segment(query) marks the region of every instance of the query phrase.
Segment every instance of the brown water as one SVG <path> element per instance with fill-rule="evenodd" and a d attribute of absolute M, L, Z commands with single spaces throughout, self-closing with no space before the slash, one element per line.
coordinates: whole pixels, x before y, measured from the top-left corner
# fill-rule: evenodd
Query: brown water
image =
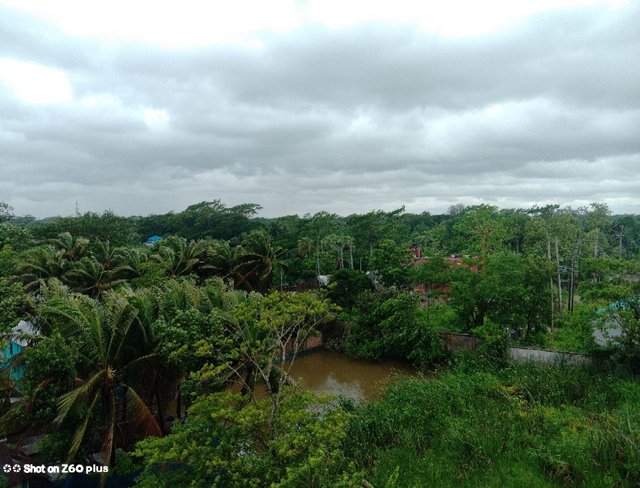
<path fill-rule="evenodd" d="M 387 360 L 380 362 L 352 358 L 337 352 L 321 349 L 305 355 L 300 356 L 293 362 L 289 374 L 299 385 L 308 390 L 319 393 L 328 393 L 334 395 L 342 395 L 357 401 L 369 401 L 379 399 L 390 380 L 399 375 L 416 375 L 416 370 L 406 363 L 399 361 Z M 175 417 L 177 404 L 175 399 L 168 403 L 165 414 L 170 417 Z M 263 399 L 267 396 L 265 385 L 257 385 L 255 392 L 256 399 Z M 240 384 L 235 384 L 229 390 L 238 393 L 241 389 Z M 290 365 L 286 362 L 285 369 Z"/>
<path fill-rule="evenodd" d="M 335 395 L 343 395 L 355 400 L 367 401 L 374 400 L 380 397 L 390 379 L 398 375 L 415 375 L 415 370 L 404 362 L 386 360 L 382 362 L 376 362 L 352 358 L 336 352 L 324 350 L 320 350 L 297 358 L 290 369 L 290 376 L 302 386 L 310 391 L 328 393 Z"/>

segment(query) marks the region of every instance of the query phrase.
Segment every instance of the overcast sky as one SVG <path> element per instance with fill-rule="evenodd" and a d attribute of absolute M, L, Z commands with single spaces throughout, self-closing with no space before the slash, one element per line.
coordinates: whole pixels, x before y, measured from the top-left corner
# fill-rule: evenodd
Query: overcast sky
<path fill-rule="evenodd" d="M 220 199 L 229 205 L 250 202 L 262 204 L 265 217 L 326 210 L 344 214 L 405 206 L 409 212 L 443 212 L 452 204 L 490 203 L 502 207 L 522 207 L 553 202 L 577 207 L 593 201 L 607 202 L 615 212 L 640 212 L 640 2 L 582 0 L 389 2 L 320 0 L 300 1 L 102 1 L 0 0 L 0 199 L 13 206 L 17 215 L 72 215 L 77 200 L 81 212 L 110 209 L 122 215 L 162 213 L 204 200 Z"/>

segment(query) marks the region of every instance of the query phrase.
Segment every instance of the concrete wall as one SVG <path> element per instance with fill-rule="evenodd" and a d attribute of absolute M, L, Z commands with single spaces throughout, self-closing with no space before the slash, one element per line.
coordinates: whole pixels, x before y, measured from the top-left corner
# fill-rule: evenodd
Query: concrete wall
<path fill-rule="evenodd" d="M 476 350 L 478 346 L 482 344 L 482 338 L 470 334 L 447 332 L 440 332 L 439 334 L 443 341 L 447 350 L 450 351 Z"/>
<path fill-rule="evenodd" d="M 589 355 L 569 352 L 561 352 L 542 349 L 519 347 L 509 347 L 508 352 L 509 358 L 517 362 L 531 362 L 556 365 L 587 365 L 591 363 L 591 358 Z"/>
<path fill-rule="evenodd" d="M 591 363 L 591 358 L 589 355 L 569 352 L 561 352 L 550 350 L 525 347 L 508 347 L 507 352 L 510 359 L 514 361 L 523 363 L 532 362 L 543 364 L 560 365 L 586 365 Z M 470 351 L 475 350 L 482 344 L 483 340 L 479 337 L 470 334 L 446 332 L 441 332 L 440 336 L 443 340 L 448 351 Z"/>

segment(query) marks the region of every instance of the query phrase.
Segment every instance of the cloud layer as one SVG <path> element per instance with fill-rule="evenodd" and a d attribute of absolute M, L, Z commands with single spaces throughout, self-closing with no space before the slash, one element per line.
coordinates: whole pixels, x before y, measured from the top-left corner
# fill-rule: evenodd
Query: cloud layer
<path fill-rule="evenodd" d="M 415 26 L 370 22 L 332 28 L 313 22 L 282 32 L 261 33 L 259 46 L 236 44 L 173 48 L 76 36 L 29 14 L 0 6 L 0 199 L 9 202 L 19 214 L 71 214 L 77 200 L 81 211 L 111 209 L 125 215 L 179 210 L 194 202 L 219 198 L 230 204 L 253 202 L 263 204 L 265 216 L 330 210 L 343 214 L 404 205 L 411 211 L 444 211 L 450 204 L 487 202 L 506 207 L 555 202 L 577 206 L 603 200 L 618 212 L 640 212 L 640 8 L 635 3 L 615 10 L 599 7 L 540 13 L 504 29 L 480 36 L 441 37 Z"/>

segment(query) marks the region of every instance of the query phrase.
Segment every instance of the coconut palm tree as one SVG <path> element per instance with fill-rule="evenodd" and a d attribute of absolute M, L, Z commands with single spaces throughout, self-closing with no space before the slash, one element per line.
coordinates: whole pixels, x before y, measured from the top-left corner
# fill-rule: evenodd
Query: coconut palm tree
<path fill-rule="evenodd" d="M 44 245 L 27 250 L 23 255 L 17 266 L 17 272 L 18 278 L 25 286 L 28 291 L 36 291 L 42 284 L 54 278 L 61 278 L 65 270 L 65 260 L 49 245 Z"/>
<path fill-rule="evenodd" d="M 59 399 L 56 424 L 75 427 L 75 433 L 68 451 L 68 460 L 73 461 L 82 445 L 90 449 L 100 449 L 102 463 L 109 466 L 115 462 L 115 450 L 117 446 L 128 446 L 132 437 L 162 434 L 158 424 L 135 384 L 129 381 L 137 376 L 140 369 L 157 357 L 148 347 L 148 333 L 138 318 L 138 309 L 124 296 L 109 291 L 100 303 L 82 295 L 67 295 L 48 300 L 38 307 L 39 318 L 53 328 L 58 329 L 67 339 L 77 342 L 82 364 L 78 367 L 83 376 L 76 381 L 78 385 Z M 90 433 L 99 434 L 100 441 L 96 442 Z"/>
<path fill-rule="evenodd" d="M 285 254 L 285 250 L 281 248 L 273 246 L 271 239 L 267 233 L 263 231 L 253 231 L 245 237 L 244 246 L 246 252 L 240 259 L 238 270 L 242 276 L 236 284 L 237 287 L 243 286 L 250 289 L 264 293 L 269 289 L 275 271 L 287 269 L 281 259 Z"/>
<path fill-rule="evenodd" d="M 109 269 L 105 269 L 104 265 L 93 257 L 84 257 L 78 261 L 71 264 L 71 269 L 64 275 L 64 281 L 70 286 L 73 291 L 77 291 L 93 297 L 98 297 L 107 290 L 112 289 L 126 281 L 118 277 L 118 274 L 113 270 Z"/>
<path fill-rule="evenodd" d="M 115 264 L 118 254 L 118 248 L 111 246 L 108 240 L 105 241 L 97 240 L 92 247 L 94 248 L 92 254 L 95 259 L 102 264 L 102 265 L 106 270 L 110 270 L 114 268 Z"/>
<path fill-rule="evenodd" d="M 61 257 L 67 261 L 76 261 L 86 256 L 89 243 L 89 240 L 84 238 L 75 238 L 68 232 L 60 233 L 56 238 L 47 240 L 47 243 L 53 246 Z"/>
<path fill-rule="evenodd" d="M 193 241 L 187 242 L 186 239 L 173 236 L 163 240 L 157 252 L 150 257 L 158 262 L 168 275 L 172 277 L 187 275 L 196 272 L 203 262 L 207 249 L 208 243 L 205 241 Z"/>
<path fill-rule="evenodd" d="M 298 240 L 297 245 L 297 253 L 299 257 L 304 259 L 308 258 L 311 254 L 314 248 L 314 242 L 312 238 L 308 237 L 303 237 Z"/>
<path fill-rule="evenodd" d="M 144 250 L 132 248 L 117 248 L 115 252 L 114 261 L 114 274 L 120 278 L 128 280 L 140 277 L 145 273 L 145 262 L 146 264 L 150 256 Z"/>
<path fill-rule="evenodd" d="M 225 281 L 229 279 L 235 282 L 238 278 L 238 267 L 241 261 L 243 251 L 239 246 L 233 247 L 226 241 L 213 241 L 209 247 L 206 258 L 206 264 L 201 269 L 209 272 L 213 275 L 222 277 Z"/>

